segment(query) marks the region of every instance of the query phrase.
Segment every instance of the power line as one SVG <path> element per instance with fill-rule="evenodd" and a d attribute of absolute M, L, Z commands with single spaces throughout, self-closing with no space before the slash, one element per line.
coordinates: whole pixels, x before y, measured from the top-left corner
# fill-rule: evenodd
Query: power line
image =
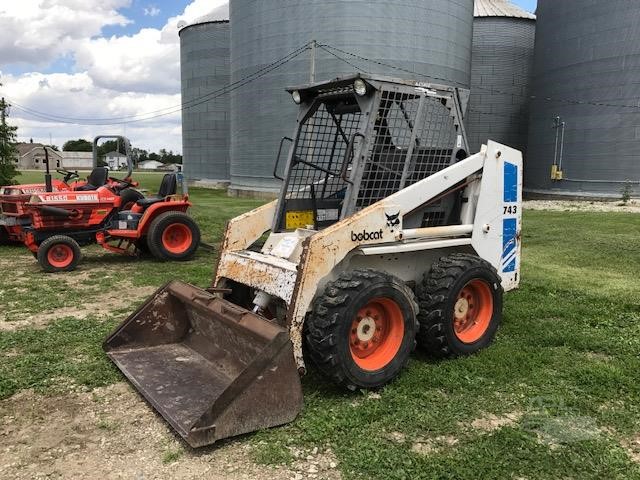
<path fill-rule="evenodd" d="M 188 101 L 181 104 L 157 110 L 135 115 L 119 117 L 95 118 L 66 117 L 39 111 L 19 104 L 15 102 L 11 102 L 17 109 L 29 115 L 46 120 L 69 124 L 112 125 L 132 123 L 149 120 L 168 115 L 192 108 L 229 93 L 262 77 L 286 64 L 310 48 L 308 42 L 283 57 L 240 79 L 224 86 L 214 91 Z"/>
<path fill-rule="evenodd" d="M 319 44 L 317 46 L 326 52 L 338 59 L 354 68 L 359 71 L 365 73 L 371 73 L 366 70 L 362 69 L 356 65 L 342 57 L 341 57 L 333 52 L 326 48 L 325 49 L 325 45 Z"/>
<path fill-rule="evenodd" d="M 474 89 L 482 90 L 497 94 L 527 98 L 531 100 L 540 100 L 550 102 L 566 103 L 572 105 L 585 105 L 601 107 L 623 108 L 640 109 L 640 105 L 617 104 L 605 102 L 584 101 L 551 97 L 539 97 L 535 95 L 527 95 L 514 92 L 508 92 L 490 87 L 474 86 Z M 328 44 L 322 44 L 321 47 L 325 47 L 361 60 L 408 73 L 439 81 L 443 81 L 447 83 L 451 83 L 451 80 L 420 73 L 394 65 L 368 58 L 333 46 Z"/>

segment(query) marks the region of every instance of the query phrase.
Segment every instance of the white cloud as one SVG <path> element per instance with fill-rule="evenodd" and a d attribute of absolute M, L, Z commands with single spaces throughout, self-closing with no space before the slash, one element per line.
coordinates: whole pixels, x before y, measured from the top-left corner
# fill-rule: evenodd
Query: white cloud
<path fill-rule="evenodd" d="M 195 0 L 189 3 L 181 15 L 169 18 L 162 29 L 143 28 L 135 34 L 106 37 L 100 36 L 101 28 L 111 25 L 126 25 L 132 22 L 117 11 L 131 5 L 131 0 L 29 0 L 12 1 L 0 0 L 0 58 L 4 64 L 20 62 L 33 65 L 36 71 L 65 55 L 75 60 L 74 73 L 56 74 L 29 73 L 17 76 L 4 76 L 0 80 L 4 85 L 2 92 L 14 102 L 35 110 L 65 117 L 84 118 L 109 118 L 137 115 L 180 104 L 179 39 L 177 25 L 180 20 L 189 22 L 228 2 L 224 0 Z M 18 125 L 20 139 L 48 140 L 49 132 L 58 145 L 71 138 L 88 137 L 103 133 L 127 133 L 134 145 L 149 149 L 166 148 L 181 152 L 180 113 L 133 124 L 108 126 L 72 125 L 35 118 L 15 108 L 12 114 L 12 122 Z"/>
<path fill-rule="evenodd" d="M 36 141 L 48 141 L 50 133 L 54 143 L 60 146 L 68 139 L 81 137 L 88 138 L 107 133 L 124 134 L 130 137 L 134 146 L 155 150 L 165 148 L 181 152 L 180 115 L 173 107 L 180 104 L 180 94 L 155 94 L 131 92 L 116 92 L 96 86 L 90 76 L 85 72 L 74 74 L 47 74 L 33 73 L 15 77 L 9 76 L 3 77 L 3 93 L 16 104 L 11 110 L 9 122 L 18 126 L 19 141 L 28 141 L 31 137 Z M 83 119 L 121 118 L 113 122 L 132 120 L 133 116 L 157 111 L 173 113 L 142 122 L 114 125 L 79 125 L 60 122 L 24 112 L 21 106 L 44 113 L 49 117 L 59 117 Z M 102 123 L 83 120 L 78 123 Z M 145 119 L 153 115 L 145 115 Z"/>
<path fill-rule="evenodd" d="M 103 27 L 111 25 L 125 25 L 131 22 L 116 10 L 128 6 L 132 0 L 20 0 L 18 1 L 3 1 L 0 7 L 0 58 L 4 64 L 14 63 L 31 64 L 42 67 L 48 65 L 58 57 L 73 51 L 77 41 L 98 35 Z"/>
<path fill-rule="evenodd" d="M 161 10 L 154 5 L 150 5 L 149 7 L 145 7 L 144 10 L 144 15 L 154 17 L 160 14 Z"/>

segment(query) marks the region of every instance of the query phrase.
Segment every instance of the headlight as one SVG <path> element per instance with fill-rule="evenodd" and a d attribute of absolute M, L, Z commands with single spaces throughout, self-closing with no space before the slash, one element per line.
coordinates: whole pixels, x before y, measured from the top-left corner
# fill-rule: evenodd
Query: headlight
<path fill-rule="evenodd" d="M 302 99 L 299 91 L 296 90 L 292 92 L 292 96 L 293 100 L 296 104 L 300 104 Z"/>
<path fill-rule="evenodd" d="M 355 93 L 359 96 L 365 96 L 367 93 L 367 86 L 365 82 L 361 79 L 357 79 L 354 83 L 354 89 Z"/>

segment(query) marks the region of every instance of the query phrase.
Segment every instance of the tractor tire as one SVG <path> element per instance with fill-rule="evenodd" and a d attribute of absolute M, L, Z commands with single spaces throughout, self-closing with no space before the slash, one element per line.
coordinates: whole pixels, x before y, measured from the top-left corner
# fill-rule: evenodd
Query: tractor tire
<path fill-rule="evenodd" d="M 190 259 L 195 253 L 199 245 L 200 239 L 200 230 L 196 222 L 186 213 L 170 211 L 160 214 L 157 218 L 153 220 L 149 228 L 147 238 L 147 243 L 150 253 L 156 258 L 163 261 L 172 260 L 182 261 Z"/>
<path fill-rule="evenodd" d="M 313 310 L 306 322 L 305 337 L 308 353 L 321 372 L 336 383 L 350 389 L 380 387 L 395 379 L 406 364 L 416 345 L 415 339 L 418 328 L 417 315 L 418 307 L 413 292 L 403 281 L 391 275 L 373 270 L 366 269 L 341 273 L 336 281 L 328 283 L 323 294 L 314 301 Z"/>
<path fill-rule="evenodd" d="M 440 258 L 425 275 L 419 295 L 420 309 L 418 316 L 420 327 L 417 338 L 419 346 L 435 357 L 444 358 L 473 354 L 491 343 L 501 322 L 503 291 L 500 278 L 492 265 L 475 255 L 459 253 Z"/>
<path fill-rule="evenodd" d="M 0 226 L 0 245 L 8 245 L 12 244 L 11 240 L 10 240 L 8 231 L 6 230 L 5 226 Z"/>
<path fill-rule="evenodd" d="M 75 270 L 82 257 L 80 247 L 76 241 L 70 237 L 61 235 L 56 235 L 45 240 L 40 244 L 37 254 L 37 259 L 39 263 L 44 271 L 50 273 Z"/>
<path fill-rule="evenodd" d="M 121 199 L 121 206 L 118 211 L 126 211 L 131 210 L 138 200 L 144 199 L 144 195 L 138 191 L 132 188 L 126 188 L 121 191 L 119 195 Z"/>

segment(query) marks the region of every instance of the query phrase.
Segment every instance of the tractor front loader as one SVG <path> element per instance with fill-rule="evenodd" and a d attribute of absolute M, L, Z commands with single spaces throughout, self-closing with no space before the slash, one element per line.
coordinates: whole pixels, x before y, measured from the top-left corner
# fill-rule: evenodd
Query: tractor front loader
<path fill-rule="evenodd" d="M 288 90 L 300 108 L 294 136 L 281 141 L 292 143 L 283 172 L 277 166 L 273 174 L 283 181 L 279 199 L 229 221 L 212 287 L 204 290 L 176 281 L 167 284 L 111 334 L 103 344 L 108 355 L 135 386 L 191 446 L 202 446 L 223 438 L 292 421 L 302 409 L 301 376 L 310 361 L 331 380 L 349 389 L 382 387 L 400 374 L 416 344 L 437 357 L 472 354 L 491 343 L 502 316 L 502 294 L 519 285 L 522 163 L 520 152 L 490 141 L 476 154 L 469 156 L 462 118 L 468 92 L 451 87 L 381 77 L 356 75 Z"/>

